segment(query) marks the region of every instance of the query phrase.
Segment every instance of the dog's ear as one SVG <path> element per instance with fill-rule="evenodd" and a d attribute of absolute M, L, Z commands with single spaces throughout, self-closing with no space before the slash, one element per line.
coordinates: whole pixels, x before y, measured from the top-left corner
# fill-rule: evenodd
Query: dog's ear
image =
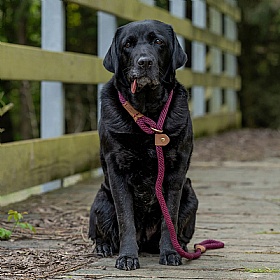
<path fill-rule="evenodd" d="M 105 68 L 109 71 L 113 73 L 116 73 L 118 69 L 119 64 L 118 45 L 118 40 L 120 32 L 121 32 L 121 28 L 118 28 L 116 32 L 111 45 L 103 61 L 103 64 Z"/>
<path fill-rule="evenodd" d="M 187 56 L 180 45 L 176 35 L 171 25 L 168 25 L 167 29 L 170 35 L 171 42 L 172 42 L 170 46 L 171 54 L 171 61 L 168 67 L 168 69 L 165 75 L 162 80 L 163 80 L 166 85 L 165 85 L 170 91 L 173 87 L 174 89 L 175 77 L 175 70 L 183 66 L 187 61 Z"/>
<path fill-rule="evenodd" d="M 183 66 L 184 66 L 187 61 L 187 55 L 183 50 L 179 42 L 175 33 L 171 27 L 173 35 L 173 54 L 172 52 L 173 69 L 174 71 L 179 68 Z"/>
<path fill-rule="evenodd" d="M 103 61 L 103 64 L 105 68 L 109 71 L 114 73 L 115 71 L 115 64 L 114 60 L 116 59 L 115 48 L 113 45 L 115 44 L 113 43 L 112 43 Z"/>

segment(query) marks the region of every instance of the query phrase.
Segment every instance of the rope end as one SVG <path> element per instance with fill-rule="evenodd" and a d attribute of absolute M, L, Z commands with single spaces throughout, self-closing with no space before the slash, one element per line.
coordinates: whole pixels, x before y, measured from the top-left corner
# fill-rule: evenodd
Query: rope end
<path fill-rule="evenodd" d="M 195 244 L 194 249 L 195 247 L 195 251 L 200 250 L 202 254 L 203 253 L 206 251 L 206 247 L 204 247 L 204 246 L 199 244 Z"/>
<path fill-rule="evenodd" d="M 224 243 L 220 241 L 214 240 L 206 240 L 202 242 L 194 245 L 195 251 L 200 250 L 202 254 L 203 253 L 208 249 L 217 249 L 224 248 Z"/>

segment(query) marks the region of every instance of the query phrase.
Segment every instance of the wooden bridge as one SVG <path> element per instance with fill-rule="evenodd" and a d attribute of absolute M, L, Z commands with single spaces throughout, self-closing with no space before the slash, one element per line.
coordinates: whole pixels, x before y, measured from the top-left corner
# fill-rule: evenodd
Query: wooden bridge
<path fill-rule="evenodd" d="M 44 0 L 42 4 L 42 49 L 0 42 L 0 79 L 5 80 L 24 80 L 41 81 L 42 115 L 41 138 L 4 144 L 0 146 L 0 207 L 0 226 L 9 227 L 4 214 L 10 207 L 19 211 L 30 210 L 28 222 L 44 223 L 42 227 L 38 226 L 36 235 L 24 239 L 21 232 L 15 232 L 15 242 L 0 241 L 0 279 L 214 279 L 279 279 L 279 166 L 279 161 L 264 160 L 259 162 L 192 162 L 190 173 L 200 202 L 196 230 L 192 243 L 211 238 L 217 238 L 225 242 L 225 249 L 208 251 L 198 260 L 189 262 L 184 261 L 182 266 L 176 267 L 158 265 L 158 256 L 140 255 L 141 269 L 134 271 L 119 271 L 114 268 L 115 258 L 97 260 L 92 253 L 92 246 L 86 238 L 89 207 L 100 184 L 92 175 L 99 166 L 99 139 L 96 131 L 64 135 L 63 83 L 98 84 L 99 89 L 111 76 L 102 66 L 102 58 L 110 43 L 117 25 L 116 17 L 128 20 L 157 19 L 173 25 L 181 43 L 191 58 L 191 68 L 186 67 L 177 71 L 177 78 L 193 93 L 190 102 L 196 136 L 240 126 L 240 115 L 236 91 L 240 89 L 241 83 L 237 71 L 236 57 L 240 54 L 241 46 L 237 39 L 236 23 L 240 20 L 240 11 L 233 0 L 199 0 L 193 1 L 169 0 L 169 11 L 153 6 L 154 0 L 65 0 Z M 63 51 L 63 38 L 65 34 L 64 19 L 64 2 L 81 5 L 98 12 L 98 33 L 108 35 L 98 37 L 99 57 Z M 31 194 L 37 194 L 46 190 L 75 183 L 85 178 L 89 179 L 68 188 L 63 188 L 12 205 L 8 203 L 22 200 Z M 50 185 L 41 185 L 58 179 Z"/>

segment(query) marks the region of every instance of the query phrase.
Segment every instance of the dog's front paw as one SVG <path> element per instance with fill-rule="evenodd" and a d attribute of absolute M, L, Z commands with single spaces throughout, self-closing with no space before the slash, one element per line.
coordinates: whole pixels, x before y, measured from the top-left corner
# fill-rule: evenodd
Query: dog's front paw
<path fill-rule="evenodd" d="M 165 252 L 160 254 L 160 258 L 159 263 L 163 265 L 168 265 L 177 266 L 182 264 L 181 257 L 177 252 L 171 251 L 167 251 Z"/>
<path fill-rule="evenodd" d="M 106 243 L 98 243 L 96 244 L 96 248 L 95 250 L 97 255 L 101 257 L 109 257 L 113 256 L 112 247 Z"/>
<path fill-rule="evenodd" d="M 139 261 L 137 257 L 134 258 L 126 256 L 121 256 L 117 259 L 115 267 L 122 270 L 134 270 L 140 268 Z"/>

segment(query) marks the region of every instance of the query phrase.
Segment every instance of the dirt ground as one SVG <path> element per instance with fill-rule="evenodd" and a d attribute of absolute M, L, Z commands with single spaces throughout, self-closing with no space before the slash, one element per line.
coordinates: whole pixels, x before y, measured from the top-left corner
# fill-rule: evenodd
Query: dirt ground
<path fill-rule="evenodd" d="M 90 206 L 94 197 L 91 181 L 85 181 L 83 185 L 82 191 L 74 187 L 59 190 L 42 195 L 32 197 L 25 201 L 4 207 L 0 211 L 0 227 L 12 229 L 12 224 L 6 221 L 8 210 L 29 211 L 26 220 L 36 228 L 35 235 L 25 230 L 16 229 L 10 241 L 0 241 L 0 279 L 46 279 L 85 267 L 96 260 L 93 251 L 93 244 L 87 239 L 88 219 Z M 227 161 L 261 161 L 265 160 L 272 161 L 276 158 L 280 159 L 280 132 L 267 129 L 244 129 L 228 132 L 213 136 L 196 139 L 192 162 L 214 161 L 218 162 Z"/>
<path fill-rule="evenodd" d="M 280 130 L 260 129 L 242 129 L 240 130 L 235 130 L 223 133 L 213 136 L 206 137 L 195 140 L 194 153 L 193 151 L 192 161 L 253 161 L 272 160 L 280 157 Z"/>

